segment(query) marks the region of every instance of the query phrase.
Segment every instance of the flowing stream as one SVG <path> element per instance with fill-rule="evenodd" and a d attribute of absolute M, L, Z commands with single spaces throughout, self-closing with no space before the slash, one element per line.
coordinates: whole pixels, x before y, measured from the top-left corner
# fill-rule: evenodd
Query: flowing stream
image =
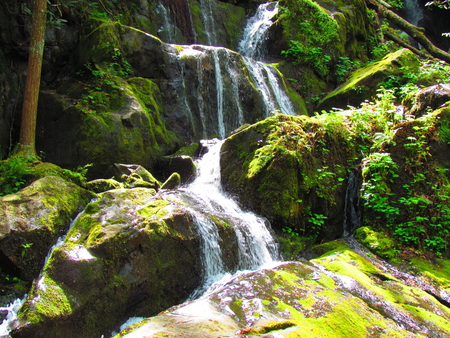
<path fill-rule="evenodd" d="M 240 42 L 238 51 L 244 56 L 244 61 L 252 77 L 264 100 L 266 108 L 266 116 L 268 116 L 273 112 L 278 112 L 289 115 L 296 115 L 277 70 L 273 66 L 260 62 L 266 58 L 267 51 L 265 43 L 269 35 L 269 30 L 273 23 L 272 19 L 278 12 L 278 2 L 263 3 L 259 6 L 254 16 L 248 20 L 243 36 Z"/>
<path fill-rule="evenodd" d="M 243 211 L 235 201 L 224 193 L 220 181 L 220 151 L 223 141 L 215 139 L 202 142 L 207 151 L 197 162 L 198 172 L 196 179 L 189 185 L 176 191 L 167 192 L 164 197 L 175 202 L 181 202 L 189 213 L 193 214 L 197 227 L 197 231 L 202 243 L 203 285 L 194 293 L 193 297 L 199 296 L 215 282 L 235 271 L 227 271 L 222 255 L 221 245 L 222 240 L 214 220 L 224 220 L 231 226 L 237 241 L 238 261 L 234 270 L 252 270 L 271 263 L 278 259 L 278 253 L 277 246 L 271 234 L 266 220 L 250 212 Z"/>

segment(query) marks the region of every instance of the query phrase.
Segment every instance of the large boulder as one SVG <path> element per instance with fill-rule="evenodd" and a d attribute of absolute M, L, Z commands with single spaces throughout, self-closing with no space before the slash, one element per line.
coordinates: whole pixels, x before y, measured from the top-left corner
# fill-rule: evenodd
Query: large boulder
<path fill-rule="evenodd" d="M 402 105 L 405 106 L 406 113 L 419 117 L 423 115 L 429 111 L 438 109 L 438 108 L 450 105 L 450 84 L 441 83 L 429 87 L 423 88 L 415 92 L 410 94 L 402 101 Z"/>
<path fill-rule="evenodd" d="M 229 137 L 222 146 L 221 167 L 222 183 L 226 190 L 238 196 L 242 204 L 270 220 L 274 229 L 289 228 L 298 234 L 308 237 L 313 241 L 318 236 L 323 239 L 334 239 L 342 234 L 344 199 L 346 189 L 347 173 L 357 155 L 352 144 L 346 136 L 347 131 L 340 128 L 324 128 L 322 123 L 316 119 L 303 116 L 296 117 L 283 115 L 277 115 L 247 127 Z"/>
<path fill-rule="evenodd" d="M 166 129 L 165 125 L 160 116 L 163 110 L 161 94 L 155 83 L 148 79 L 138 78 L 132 78 L 125 81 L 115 77 L 115 85 L 107 85 L 100 89 L 87 89 L 88 93 L 81 99 L 74 93 L 72 98 L 53 91 L 45 91 L 40 94 L 37 133 L 37 148 L 46 153 L 46 160 L 68 168 L 72 168 L 94 162 L 94 166 L 90 169 L 89 174 L 92 178 L 104 177 L 105 172 L 112 163 L 136 163 L 151 168 L 159 156 L 172 152 L 177 148 L 177 137 Z"/>
<path fill-rule="evenodd" d="M 153 189 L 135 188 L 112 190 L 101 194 L 99 199 L 87 205 L 86 209 L 79 215 L 64 240 L 53 251 L 41 274 L 35 282 L 19 315 L 20 319 L 17 329 L 11 333 L 13 337 L 97 337 L 108 334 L 131 316 L 151 316 L 186 299 L 200 283 L 201 275 L 200 245 L 191 216 L 172 203 L 158 197 Z"/>
<path fill-rule="evenodd" d="M 39 273 L 50 248 L 68 227 L 71 219 L 96 195 L 56 176 L 49 176 L 40 179 L 15 194 L 0 197 L 0 254 L 2 262 L 2 271 L 6 272 L 31 282 Z"/>
<path fill-rule="evenodd" d="M 356 338 L 369 336 L 396 337 L 418 337 L 424 334 L 439 337 L 449 336 L 450 332 L 449 324 L 450 314 L 447 307 L 439 301 L 439 293 L 448 296 L 442 289 L 425 286 L 424 279 L 399 271 L 375 259 L 371 259 L 353 243 L 353 249 L 341 240 L 315 249 L 320 256 L 310 261 L 283 263 L 273 268 L 241 273 L 214 292 L 198 300 L 175 307 L 155 317 L 147 319 L 120 332 L 115 338 L 132 338 L 152 336 L 197 338 L 202 337 L 246 336 L 279 337 L 339 337 Z M 448 271 L 442 278 L 448 281 L 450 277 Z"/>

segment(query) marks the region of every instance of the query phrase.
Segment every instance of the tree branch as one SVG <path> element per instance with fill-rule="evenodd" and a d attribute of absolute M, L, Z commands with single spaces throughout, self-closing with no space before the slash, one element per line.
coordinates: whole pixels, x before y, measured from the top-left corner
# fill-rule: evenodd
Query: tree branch
<path fill-rule="evenodd" d="M 433 56 L 440 59 L 450 63 L 450 53 L 444 51 L 437 47 L 426 37 L 424 33 L 424 29 L 413 25 L 386 7 L 376 0 L 366 0 L 366 2 L 374 6 L 376 11 L 381 15 L 387 19 L 392 23 L 400 28 L 420 44 Z"/>

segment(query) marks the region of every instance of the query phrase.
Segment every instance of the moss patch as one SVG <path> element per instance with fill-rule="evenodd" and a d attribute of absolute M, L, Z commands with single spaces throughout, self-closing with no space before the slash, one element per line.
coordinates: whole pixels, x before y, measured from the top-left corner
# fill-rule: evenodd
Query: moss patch
<path fill-rule="evenodd" d="M 395 261 L 398 256 L 398 251 L 396 248 L 396 243 L 384 233 L 375 231 L 370 227 L 365 226 L 365 227 L 358 228 L 355 232 L 355 238 L 373 252 L 379 256 L 386 259 L 391 261 Z"/>

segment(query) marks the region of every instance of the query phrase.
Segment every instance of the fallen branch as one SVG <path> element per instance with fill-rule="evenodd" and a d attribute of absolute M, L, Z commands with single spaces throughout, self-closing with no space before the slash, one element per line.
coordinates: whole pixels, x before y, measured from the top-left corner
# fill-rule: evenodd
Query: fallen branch
<path fill-rule="evenodd" d="M 424 51 L 425 50 L 420 50 L 411 45 L 407 43 L 403 40 L 397 35 L 388 31 L 384 31 L 383 33 L 385 37 L 393 41 L 403 47 L 409 49 L 414 53 L 419 56 L 426 58 L 430 58 L 431 56 L 429 53 Z"/>
<path fill-rule="evenodd" d="M 421 45 L 426 50 L 433 56 L 440 59 L 450 63 L 450 53 L 444 51 L 437 47 L 426 37 L 424 33 L 424 29 L 413 25 L 386 7 L 376 0 L 366 0 L 366 2 L 374 6 L 378 14 L 384 17 L 392 23 L 401 29 L 405 32 Z"/>

